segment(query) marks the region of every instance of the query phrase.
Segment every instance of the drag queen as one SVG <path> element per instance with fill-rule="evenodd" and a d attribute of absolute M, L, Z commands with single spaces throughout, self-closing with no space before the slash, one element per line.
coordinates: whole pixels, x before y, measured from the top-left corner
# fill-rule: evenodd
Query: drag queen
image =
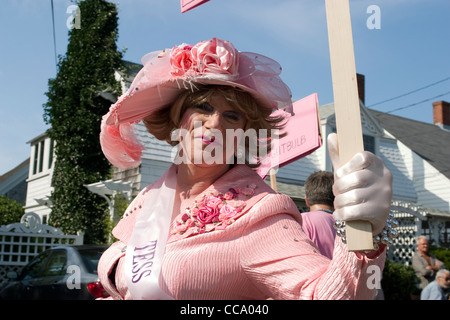
<path fill-rule="evenodd" d="M 104 153 L 111 163 L 119 168 L 138 167 L 143 148 L 133 134 L 133 124 L 142 120 L 151 134 L 178 147 L 177 157 L 168 170 L 153 184 L 143 189 L 133 201 L 113 231 L 114 237 L 118 239 L 101 257 L 98 268 L 100 280 L 112 299 L 372 299 L 376 290 L 370 285 L 368 267 L 377 266 L 383 270 L 386 247 L 382 244 L 375 250 L 368 252 L 349 252 L 340 238 L 336 238 L 332 261 L 322 255 L 302 230 L 300 213 L 290 198 L 271 189 L 255 171 L 260 161 L 259 155 L 267 153 L 283 120 L 272 115 L 274 109 L 289 107 L 291 100 L 290 90 L 280 78 L 281 68 L 277 62 L 259 54 L 237 51 L 230 42 L 214 38 L 194 45 L 183 44 L 170 49 L 150 53 L 143 57 L 143 67 L 128 90 L 103 118 L 100 139 Z M 338 170 L 337 136 L 333 134 L 328 137 L 329 152 L 335 169 L 335 218 L 339 220 L 366 220 L 372 224 L 374 235 L 382 231 L 389 214 L 393 178 L 380 158 L 369 152 L 361 152 Z"/>

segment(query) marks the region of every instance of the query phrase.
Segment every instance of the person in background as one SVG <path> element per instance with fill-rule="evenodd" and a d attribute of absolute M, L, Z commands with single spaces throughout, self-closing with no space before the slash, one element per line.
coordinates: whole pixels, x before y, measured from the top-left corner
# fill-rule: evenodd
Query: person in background
<path fill-rule="evenodd" d="M 436 274 L 440 269 L 444 268 L 443 262 L 439 260 L 433 255 L 429 253 L 429 244 L 427 238 L 424 236 L 420 236 L 416 238 L 417 251 L 413 254 L 412 261 L 412 266 L 415 271 L 417 276 L 420 280 L 419 288 L 423 289 L 431 282 L 435 279 Z"/>
<path fill-rule="evenodd" d="M 334 196 L 332 188 L 334 181 L 333 173 L 325 171 L 318 171 L 310 175 L 305 182 L 305 201 L 311 211 L 302 213 L 302 229 L 317 246 L 321 254 L 331 259 L 333 256 L 334 244 L 336 233 L 334 226 L 335 221 L 333 217 L 334 205 Z"/>
<path fill-rule="evenodd" d="M 446 269 L 440 269 L 436 274 L 436 279 L 428 284 L 422 291 L 420 296 L 420 300 L 449 300 L 444 292 L 450 288 L 450 271 Z"/>

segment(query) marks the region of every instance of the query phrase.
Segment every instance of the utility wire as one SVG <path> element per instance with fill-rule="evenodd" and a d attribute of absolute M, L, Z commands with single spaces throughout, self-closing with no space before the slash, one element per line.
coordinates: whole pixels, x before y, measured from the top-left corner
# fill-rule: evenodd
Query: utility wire
<path fill-rule="evenodd" d="M 426 99 L 419 102 L 414 103 L 406 106 L 397 108 L 386 112 L 384 113 L 391 113 L 411 107 L 428 101 L 433 100 L 440 97 L 450 94 L 450 91 L 447 92 L 427 99 Z"/>
<path fill-rule="evenodd" d="M 57 61 L 56 44 L 55 27 L 54 13 L 54 9 L 53 0 L 51 0 L 51 5 L 52 17 L 53 35 L 54 52 L 55 64 L 56 72 L 57 70 Z"/>
<path fill-rule="evenodd" d="M 443 82 L 446 81 L 450 80 L 450 76 L 446 78 L 428 85 L 414 90 L 406 93 L 389 99 L 367 106 L 367 107 L 371 107 L 387 102 L 403 97 L 411 94 L 417 92 L 435 85 Z"/>

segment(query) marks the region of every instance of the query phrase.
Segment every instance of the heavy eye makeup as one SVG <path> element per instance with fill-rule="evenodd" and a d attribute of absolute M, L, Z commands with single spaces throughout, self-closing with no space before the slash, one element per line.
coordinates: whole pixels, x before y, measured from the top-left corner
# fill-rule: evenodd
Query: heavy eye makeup
<path fill-rule="evenodd" d="M 231 109 L 232 110 L 227 110 L 223 112 L 222 111 L 222 116 L 227 120 L 233 122 L 238 122 L 242 120 L 244 116 L 239 112 L 235 110 Z M 210 104 L 206 102 L 193 107 L 199 112 L 205 114 L 212 114 L 214 113 L 216 109 Z"/>

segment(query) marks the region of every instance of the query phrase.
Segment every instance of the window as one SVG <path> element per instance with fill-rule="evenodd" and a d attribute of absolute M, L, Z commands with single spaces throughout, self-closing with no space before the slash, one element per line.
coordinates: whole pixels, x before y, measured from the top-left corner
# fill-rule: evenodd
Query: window
<path fill-rule="evenodd" d="M 33 174 L 37 174 L 43 172 L 45 168 L 44 169 L 45 151 L 45 139 L 34 144 L 33 149 L 34 147 L 34 153 L 32 161 L 33 166 L 32 173 Z M 48 169 L 52 168 L 51 167 L 52 161 L 53 147 L 53 146 L 52 142 L 49 148 L 51 153 L 51 156 L 47 159 L 49 160 Z"/>
<path fill-rule="evenodd" d="M 52 140 L 50 140 L 49 152 L 48 157 L 48 169 L 52 169 L 51 168 L 53 161 L 54 145 Z"/>
<path fill-rule="evenodd" d="M 45 140 L 42 140 L 39 144 L 39 172 L 42 172 L 43 170 L 44 151 L 45 144 Z"/>
<path fill-rule="evenodd" d="M 35 146 L 34 144 L 34 149 L 33 166 L 33 174 L 35 174 L 37 173 L 38 163 L 38 156 L 39 152 L 38 148 L 39 150 L 37 143 Z"/>
<path fill-rule="evenodd" d="M 375 145 L 375 137 L 373 136 L 363 135 L 363 139 L 364 149 L 366 151 L 372 152 L 370 153 L 376 154 Z"/>
<path fill-rule="evenodd" d="M 67 259 L 66 252 L 64 251 L 54 251 L 48 260 L 48 262 L 42 274 L 42 276 L 57 276 L 64 275 L 66 274 L 67 264 Z"/>
<path fill-rule="evenodd" d="M 89 248 L 87 249 L 81 249 L 80 248 L 79 253 L 83 261 L 85 266 L 90 274 L 91 273 L 97 274 L 97 268 L 98 262 L 103 253 L 104 250 L 101 250 L 93 248 Z"/>
<path fill-rule="evenodd" d="M 367 151 L 372 152 L 370 153 L 376 154 L 375 138 L 374 136 L 364 135 L 363 133 L 363 142 L 364 150 Z M 336 127 L 332 127 L 332 132 L 334 133 L 338 132 L 336 130 Z"/>
<path fill-rule="evenodd" d="M 40 276 L 41 272 L 42 269 L 47 260 L 48 256 L 50 255 L 50 251 L 47 251 L 40 254 L 29 263 L 23 270 L 21 274 L 20 279 L 24 279 L 24 280 L 36 278 Z"/>

